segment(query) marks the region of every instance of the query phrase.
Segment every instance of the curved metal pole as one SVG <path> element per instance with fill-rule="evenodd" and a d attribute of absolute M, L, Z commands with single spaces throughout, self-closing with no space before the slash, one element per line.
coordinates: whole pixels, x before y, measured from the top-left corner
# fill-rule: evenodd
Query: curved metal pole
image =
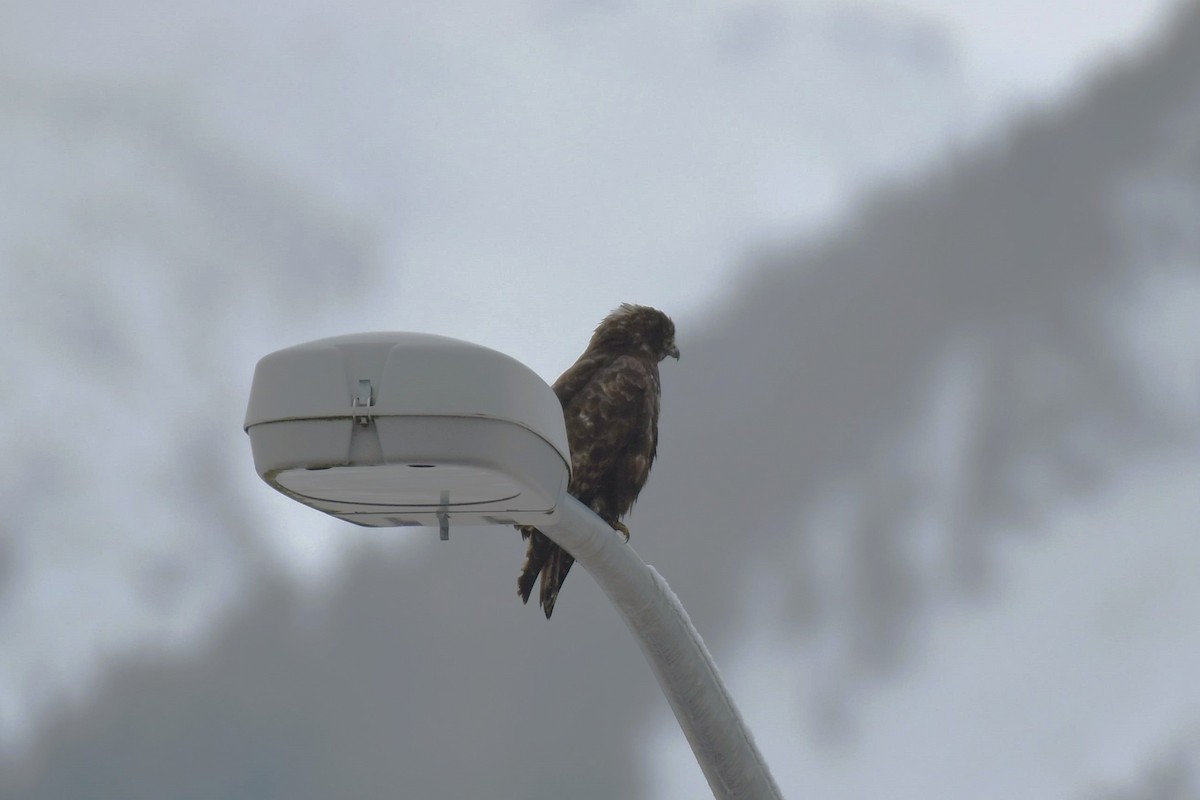
<path fill-rule="evenodd" d="M 781 799 L 781 794 L 724 684 L 712 659 L 684 609 L 663 578 L 591 510 L 569 495 L 560 504 L 561 518 L 557 524 L 538 528 L 572 555 L 593 576 L 621 614 L 642 648 L 716 798 Z"/>

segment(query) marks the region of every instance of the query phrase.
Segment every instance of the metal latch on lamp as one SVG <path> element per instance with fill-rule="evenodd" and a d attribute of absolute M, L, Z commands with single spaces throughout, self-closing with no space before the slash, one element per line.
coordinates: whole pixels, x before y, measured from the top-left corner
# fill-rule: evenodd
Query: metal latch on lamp
<path fill-rule="evenodd" d="M 353 405 L 356 410 L 361 409 L 368 409 L 374 405 L 374 398 L 372 385 L 370 379 L 360 379 L 358 382 L 358 390 L 353 402 Z M 355 413 L 354 418 L 355 422 L 365 427 L 370 425 L 371 421 L 371 417 L 369 413 Z"/>

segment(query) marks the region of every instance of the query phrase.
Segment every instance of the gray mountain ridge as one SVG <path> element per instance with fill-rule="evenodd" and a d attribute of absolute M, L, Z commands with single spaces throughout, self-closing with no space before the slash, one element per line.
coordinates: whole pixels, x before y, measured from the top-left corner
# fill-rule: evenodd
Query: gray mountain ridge
<path fill-rule="evenodd" d="M 0 81 L 0 127 L 6 180 L 0 246 L 6 290 L 3 316 L 16 335 L 0 353 L 9 382 L 3 434 L 11 469 L 0 478 L 0 496 L 9 512 L 0 528 L 0 559 L 5 565 L 0 635 L 5 643 L 0 724 L 7 736 L 16 715 L 37 711 L 102 659 L 102 651 L 154 636 L 167 640 L 199 624 L 228 599 L 242 570 L 253 570 L 261 524 L 239 469 L 244 463 L 223 420 L 244 411 L 243 376 L 227 355 L 230 343 L 282 318 L 334 306 L 372 272 L 371 248 L 359 229 L 224 146 L 151 91 L 116 85 L 10 79 Z M 54 393 L 55 424 L 23 424 L 40 413 L 44 393 Z M 15 688 L 25 709 L 9 710 Z"/>
<path fill-rule="evenodd" d="M 790 636 L 810 640 L 835 624 L 850 643 L 840 659 L 864 686 L 901 666 L 932 603 L 947 601 L 914 568 L 912 522 L 940 488 L 912 465 L 910 438 L 941 370 L 965 360 L 973 422 L 969 445 L 953 450 L 959 483 L 945 507 L 945 579 L 960 597 L 1004 594 L 989 548 L 1069 498 L 1099 491 L 1141 454 L 1195 445 L 1194 431 L 1164 413 L 1120 348 L 1108 308 L 1159 262 L 1198 260 L 1188 221 L 1152 204 L 1122 216 L 1127 189 L 1165 179 L 1200 197 L 1200 10 L 1191 7 L 1156 51 L 1110 74 L 1062 116 L 1034 118 L 990 149 L 918 184 L 889 190 L 866 205 L 848 227 L 813 245 L 772 255 L 751 266 L 736 294 L 710 318 L 681 329 L 682 362 L 665 369 L 660 461 L 630 522 L 634 546 L 669 579 L 720 661 L 736 647 L 763 563 L 780 564 Z M 358 555 L 317 611 L 283 578 L 264 573 L 246 603 L 195 657 L 158 660 L 131 657 L 86 704 L 61 712 L 42 732 L 28 759 L 0 775 L 0 797 L 616 797 L 649 796 L 637 765 L 647 716 L 666 711 L 648 670 L 603 598 L 582 575 L 569 582 L 552 624 L 518 604 L 514 589 L 521 545 L 516 532 L 464 531 L 448 543 L 416 542 L 399 558 L 372 548 Z M 806 558 L 805 512 L 825 501 L 830 484 L 856 497 L 857 518 L 846 526 L 850 554 L 832 598 L 812 589 L 824 564 Z M 851 682 L 817 705 L 815 726 L 833 736 L 852 726 L 859 683 Z M 1032 463 L 1043 492 L 1031 492 L 1021 476 Z"/>

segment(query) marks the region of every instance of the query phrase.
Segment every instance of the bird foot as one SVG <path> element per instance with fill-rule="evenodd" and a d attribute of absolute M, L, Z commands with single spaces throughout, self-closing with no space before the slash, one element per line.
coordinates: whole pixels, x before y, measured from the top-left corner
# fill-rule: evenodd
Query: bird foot
<path fill-rule="evenodd" d="M 623 522 L 617 521 L 612 524 L 613 529 L 621 534 L 625 542 L 628 543 L 630 538 L 630 532 L 627 526 Z"/>

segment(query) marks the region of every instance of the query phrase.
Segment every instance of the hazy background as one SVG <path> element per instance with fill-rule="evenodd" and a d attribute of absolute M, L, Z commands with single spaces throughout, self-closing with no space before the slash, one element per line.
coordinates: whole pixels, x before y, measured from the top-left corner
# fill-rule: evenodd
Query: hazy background
<path fill-rule="evenodd" d="M 550 381 L 578 355 L 597 320 L 623 300 L 659 305 L 676 317 L 683 360 L 665 364 L 660 460 L 630 523 L 634 546 L 670 580 L 705 636 L 787 797 L 1200 798 L 1200 538 L 1200 6 L 1169 2 L 812 2 L 416 4 L 217 3 L 9 4 L 0 15 L 0 346 L 0 502 L 0 796 L 16 798 L 701 797 L 708 788 L 630 636 L 585 573 L 573 574 L 550 623 L 515 597 L 522 547 L 516 531 L 362 532 L 277 497 L 255 477 L 241 421 L 255 359 L 297 341 L 359 330 L 422 330 L 466 338 L 514 354 Z"/>

